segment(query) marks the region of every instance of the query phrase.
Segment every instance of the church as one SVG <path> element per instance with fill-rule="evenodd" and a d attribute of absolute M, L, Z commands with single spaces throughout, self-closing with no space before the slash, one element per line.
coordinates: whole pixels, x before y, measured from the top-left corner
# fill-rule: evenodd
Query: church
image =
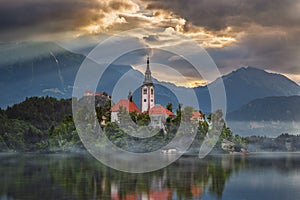
<path fill-rule="evenodd" d="M 155 105 L 154 85 L 152 81 L 151 73 L 150 68 L 149 59 L 149 55 L 147 58 L 147 66 L 145 74 L 145 78 L 142 86 L 141 87 L 141 112 L 149 112 L 151 108 L 153 108 Z"/>
<path fill-rule="evenodd" d="M 143 83 L 140 88 L 141 88 L 141 94 L 140 111 L 138 108 L 134 101 L 133 101 L 131 93 L 129 94 L 128 99 L 122 99 L 116 104 L 111 108 L 111 121 L 114 122 L 119 123 L 119 120 L 118 113 L 121 107 L 125 108 L 129 113 L 132 112 L 137 112 L 138 114 L 143 113 L 145 112 L 149 114 L 151 121 L 150 126 L 154 128 L 157 128 L 164 129 L 164 125 L 166 121 L 167 118 L 175 115 L 170 111 L 165 108 L 165 107 L 158 105 L 155 104 L 155 87 L 153 83 L 151 73 L 149 55 L 147 58 L 147 65 L 145 73 L 145 77 Z"/>

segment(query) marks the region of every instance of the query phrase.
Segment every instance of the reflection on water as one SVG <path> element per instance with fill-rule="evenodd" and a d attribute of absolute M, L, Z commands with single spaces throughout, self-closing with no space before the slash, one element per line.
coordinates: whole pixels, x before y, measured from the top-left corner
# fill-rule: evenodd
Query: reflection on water
<path fill-rule="evenodd" d="M 158 171 L 144 174 L 132 174 L 116 171 L 106 167 L 86 154 L 54 154 L 50 155 L 36 154 L 0 154 L 0 200 L 28 199 L 32 200 L 39 199 L 118 199 L 122 200 L 149 199 L 228 199 L 232 200 L 239 199 L 300 199 L 299 187 L 300 183 L 300 153 L 283 153 L 281 154 L 257 154 L 246 156 L 233 156 L 229 155 L 211 156 L 201 160 L 196 157 L 183 157 L 168 167 Z"/>

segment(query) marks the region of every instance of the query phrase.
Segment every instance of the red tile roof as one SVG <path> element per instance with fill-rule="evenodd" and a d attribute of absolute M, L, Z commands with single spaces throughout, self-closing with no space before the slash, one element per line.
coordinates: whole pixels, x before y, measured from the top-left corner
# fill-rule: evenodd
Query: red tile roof
<path fill-rule="evenodd" d="M 155 114 L 166 114 L 170 116 L 174 116 L 174 113 L 173 113 L 167 109 L 162 106 L 154 106 L 154 107 L 150 109 L 149 113 L 150 115 Z"/>
<path fill-rule="evenodd" d="M 93 95 L 93 92 L 90 90 L 86 90 L 84 93 L 85 96 L 92 95 Z"/>
<path fill-rule="evenodd" d="M 196 111 L 194 112 L 193 113 L 193 117 L 192 115 L 191 120 L 193 120 L 203 117 L 203 114 L 199 113 L 201 112 Z"/>
<path fill-rule="evenodd" d="M 120 107 L 124 107 L 128 112 L 134 112 L 134 111 L 138 113 L 140 113 L 140 111 L 136 105 L 133 101 L 129 101 L 128 99 L 121 99 L 118 103 L 113 106 L 110 111 L 113 112 L 118 112 L 120 109 Z"/>
<path fill-rule="evenodd" d="M 104 93 L 103 92 L 93 93 L 93 91 L 89 90 L 85 90 L 84 95 L 85 96 L 102 96 Z"/>
<path fill-rule="evenodd" d="M 102 96 L 103 94 L 103 92 L 98 92 L 100 93 L 95 93 L 94 96 Z"/>

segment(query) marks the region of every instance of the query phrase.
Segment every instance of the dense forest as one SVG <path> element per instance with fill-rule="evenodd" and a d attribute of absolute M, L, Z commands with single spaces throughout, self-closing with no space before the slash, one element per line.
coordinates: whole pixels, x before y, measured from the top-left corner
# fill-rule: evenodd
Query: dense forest
<path fill-rule="evenodd" d="M 0 151 L 36 152 L 34 151 L 45 152 L 72 151 L 85 150 L 78 135 L 73 121 L 72 110 L 72 99 L 58 99 L 50 97 L 31 97 L 22 102 L 4 110 L 0 109 Z M 157 150 L 170 142 L 177 133 L 181 120 L 189 119 L 193 109 L 190 107 L 181 108 L 180 104 L 176 110 L 176 116 L 167 119 L 166 125 L 168 134 L 161 130 L 156 134 L 150 138 L 137 138 L 129 135 L 115 123 L 110 123 L 110 100 L 105 93 L 101 97 L 96 97 L 95 102 L 96 110 L 99 123 L 103 120 L 103 115 L 108 122 L 102 128 L 104 132 L 111 141 L 118 146 L 126 150 L 136 152 L 144 152 Z M 275 139 L 264 137 L 250 137 L 244 138 L 238 135 L 234 135 L 225 122 L 222 126 L 220 136 L 214 150 L 218 152 L 222 152 L 221 144 L 224 139 L 233 142 L 237 148 L 245 148 L 249 147 L 251 151 L 260 150 L 282 151 L 289 150 L 293 151 L 300 149 L 300 137 L 284 134 Z M 221 119 L 223 114 L 218 111 L 219 113 L 209 115 L 204 121 L 199 121 L 197 125 L 196 136 L 191 148 L 192 153 L 198 149 L 209 131 L 209 124 L 213 125 L 213 116 L 217 116 Z M 149 114 L 145 113 L 140 114 L 134 113 L 130 113 L 131 119 L 137 124 L 141 126 L 140 130 L 148 124 L 150 120 Z M 89 101 L 91 97 L 82 97 L 79 101 Z M 167 108 L 172 110 L 172 104 L 168 104 Z M 125 114 L 126 110 L 122 110 L 119 114 Z M 134 130 L 128 126 L 128 131 Z M 78 101 L 73 99 L 73 103 Z"/>
<path fill-rule="evenodd" d="M 76 133 L 72 118 L 71 99 L 64 99 L 58 100 L 51 97 L 31 97 L 20 103 L 1 111 L 0 114 L 0 147 L 2 151 L 48 151 L 52 148 L 61 147 L 58 145 L 70 140 L 72 136 L 78 141 L 80 141 Z"/>

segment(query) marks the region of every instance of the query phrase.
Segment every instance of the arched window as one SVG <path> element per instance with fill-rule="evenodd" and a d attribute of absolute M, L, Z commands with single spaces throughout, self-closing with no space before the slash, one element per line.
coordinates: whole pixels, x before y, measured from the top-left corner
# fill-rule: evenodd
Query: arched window
<path fill-rule="evenodd" d="M 144 88 L 143 90 L 143 94 L 147 94 L 147 88 Z"/>
<path fill-rule="evenodd" d="M 155 94 L 154 93 L 154 89 L 152 87 L 151 89 L 151 95 Z"/>

